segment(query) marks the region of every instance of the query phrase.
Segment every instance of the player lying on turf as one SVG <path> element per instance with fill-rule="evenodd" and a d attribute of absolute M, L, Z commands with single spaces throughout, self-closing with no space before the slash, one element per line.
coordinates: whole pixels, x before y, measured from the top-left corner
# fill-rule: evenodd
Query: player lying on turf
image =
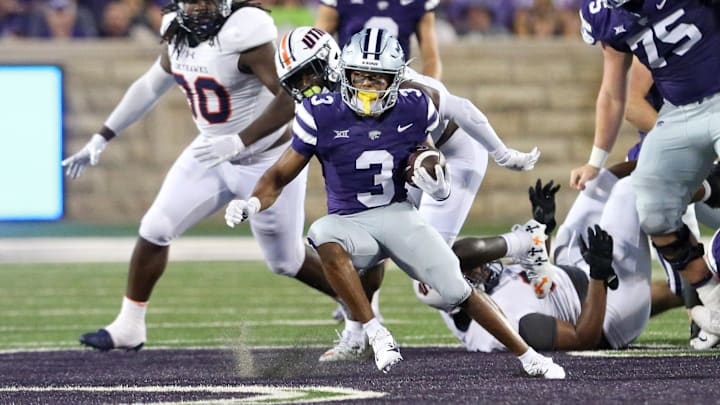
<path fill-rule="evenodd" d="M 634 193 L 627 177 L 618 181 L 618 176 L 625 176 L 634 166 L 633 162 L 618 164 L 609 170 L 603 169 L 600 176 L 589 183 L 583 194 L 605 195 L 600 213 L 594 204 L 587 204 L 580 197 L 571 209 L 573 234 L 578 236 L 570 243 L 565 242 L 555 248 L 554 285 L 546 299 L 539 299 L 528 285 L 524 267 L 518 264 L 505 266 L 498 262 L 491 262 L 506 255 L 507 246 L 518 240 L 513 238 L 466 238 L 457 242 L 454 247 L 467 276 L 486 289 L 527 341 L 537 350 L 555 350 L 609 348 L 624 348 L 642 332 L 658 297 L 651 292 L 650 255 L 646 235 L 640 230 L 634 208 Z M 503 350 L 502 346 L 459 311 L 449 314 L 441 311 L 442 316 L 448 326 L 469 350 L 484 351 Z M 548 225 L 548 235 L 555 226 L 555 212 L 554 195 L 558 188 L 552 188 L 552 182 L 544 186 L 539 182 L 530 192 L 534 217 Z M 596 220 L 614 234 L 614 249 L 600 250 L 604 243 L 597 244 L 595 253 L 592 243 L 586 251 L 579 239 L 578 229 L 586 229 Z M 426 286 L 416 283 L 415 292 L 421 301 L 433 305 L 435 296 Z M 606 291 L 596 280 L 606 280 L 614 275 L 619 283 L 617 290 Z M 698 189 L 695 199 L 708 199 L 711 187 Z M 587 238 L 606 241 L 595 228 Z M 716 176 L 710 176 L 707 183 L 718 184 Z"/>

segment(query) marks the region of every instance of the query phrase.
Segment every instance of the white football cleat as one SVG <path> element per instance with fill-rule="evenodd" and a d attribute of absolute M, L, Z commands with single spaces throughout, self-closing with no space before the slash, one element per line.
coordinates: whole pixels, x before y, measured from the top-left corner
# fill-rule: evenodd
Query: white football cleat
<path fill-rule="evenodd" d="M 715 335 L 709 333 L 702 329 L 698 332 L 698 336 L 690 340 L 690 346 L 695 350 L 708 350 L 714 347 L 720 343 L 720 336 Z"/>
<path fill-rule="evenodd" d="M 384 328 L 382 328 L 375 333 L 375 335 L 369 338 L 369 342 L 373 349 L 375 362 L 378 369 L 384 373 L 387 373 L 391 367 L 403 360 L 396 342 L 388 330 Z"/>
<path fill-rule="evenodd" d="M 528 375 L 532 377 L 541 377 L 547 379 L 565 379 L 566 375 L 565 370 L 560 366 L 552 361 L 552 358 L 546 357 L 539 354 L 528 363 L 523 364 L 523 368 Z"/>
<path fill-rule="evenodd" d="M 512 231 L 523 231 L 529 234 L 531 241 L 530 247 L 524 257 L 517 258 L 525 269 L 530 283 L 535 293 L 538 298 L 544 298 L 553 290 L 555 270 L 549 261 L 549 256 L 546 247 L 547 236 L 545 233 L 546 225 L 540 223 L 534 220 L 530 220 L 525 225 L 515 225 Z"/>
<path fill-rule="evenodd" d="M 699 305 L 691 308 L 691 317 L 704 332 L 716 335 L 720 335 L 720 311 L 713 310 L 703 305 Z"/>
<path fill-rule="evenodd" d="M 362 332 L 356 335 L 347 329 L 338 334 L 339 339 L 336 345 L 322 354 L 319 359 L 320 362 L 347 361 L 365 360 L 371 356 L 371 349 L 366 334 Z"/>

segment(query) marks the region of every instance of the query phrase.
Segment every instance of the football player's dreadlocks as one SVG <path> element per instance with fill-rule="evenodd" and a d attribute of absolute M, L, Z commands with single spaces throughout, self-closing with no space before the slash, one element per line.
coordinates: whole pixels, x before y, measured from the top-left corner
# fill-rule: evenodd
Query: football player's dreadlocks
<path fill-rule="evenodd" d="M 174 0 L 162 9 L 163 14 L 177 12 L 177 17 L 171 23 L 162 36 L 162 41 L 174 44 L 176 52 L 180 53 L 185 46 L 192 48 L 205 41 L 209 41 L 214 42 L 216 35 L 230 15 L 237 10 L 244 7 L 255 7 L 270 12 L 261 6 L 259 2 L 253 0 L 233 1 L 229 9 L 225 9 L 224 0 L 213 0 L 216 6 L 214 10 L 190 15 L 186 14 L 182 4 L 186 0 Z"/>

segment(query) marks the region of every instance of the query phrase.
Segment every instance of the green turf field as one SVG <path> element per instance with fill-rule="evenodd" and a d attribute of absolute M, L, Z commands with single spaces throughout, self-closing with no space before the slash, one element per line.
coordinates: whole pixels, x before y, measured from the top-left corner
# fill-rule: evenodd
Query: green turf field
<path fill-rule="evenodd" d="M 172 262 L 156 288 L 148 313 L 148 347 L 172 346 L 179 347 L 222 346 L 241 343 L 254 346 L 329 346 L 342 326 L 330 319 L 335 306 L 329 299 L 292 279 L 274 275 L 260 262 L 223 263 L 215 262 Z M 0 350 L 68 348 L 79 348 L 77 339 L 80 334 L 104 326 L 112 320 L 118 312 L 125 286 L 127 264 L 104 264 L 0 265 Z M 414 296 L 408 277 L 396 268 L 387 271 L 381 294 L 381 308 L 387 324 L 401 345 L 459 345 L 434 310 L 419 303 Z M 636 343 L 643 345 L 687 345 L 688 323 L 683 310 L 675 309 L 651 320 L 648 328 Z"/>

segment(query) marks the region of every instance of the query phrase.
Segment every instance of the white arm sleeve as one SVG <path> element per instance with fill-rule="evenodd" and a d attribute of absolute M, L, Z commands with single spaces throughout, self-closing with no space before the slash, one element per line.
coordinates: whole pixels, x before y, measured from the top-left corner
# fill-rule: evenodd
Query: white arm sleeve
<path fill-rule="evenodd" d="M 154 106 L 161 96 L 165 94 L 175 83 L 174 77 L 162 68 L 158 59 L 145 74 L 140 77 L 130 86 L 121 100 L 109 116 L 104 125 L 118 134 L 139 119 Z"/>
<path fill-rule="evenodd" d="M 472 103 L 468 99 L 459 97 L 448 93 L 445 98 L 440 103 L 440 113 L 444 118 L 451 119 L 461 128 L 465 131 L 475 140 L 486 148 L 490 152 L 502 151 L 507 148 L 490 124 L 486 116 Z"/>

